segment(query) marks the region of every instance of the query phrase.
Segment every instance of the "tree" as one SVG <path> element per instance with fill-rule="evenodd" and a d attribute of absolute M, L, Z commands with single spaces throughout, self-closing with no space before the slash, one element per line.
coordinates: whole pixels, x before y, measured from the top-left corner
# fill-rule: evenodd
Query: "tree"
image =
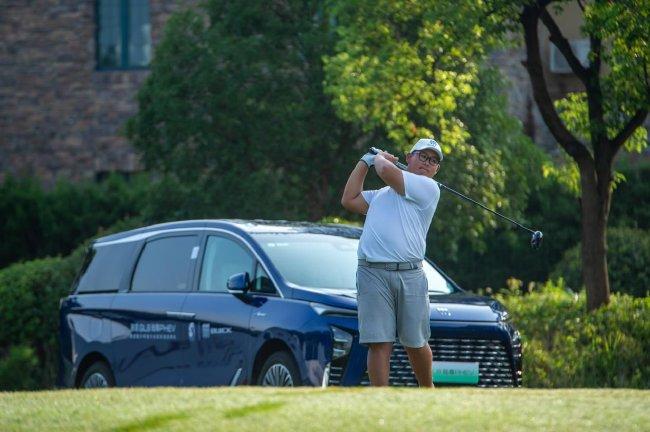
<path fill-rule="evenodd" d="M 175 14 L 170 20 L 151 66 L 151 73 L 138 94 L 139 112 L 127 123 L 127 136 L 142 153 L 145 166 L 150 170 L 163 174 L 162 190 L 155 195 L 163 209 L 152 212 L 159 217 L 227 217 L 317 219 L 338 212 L 339 198 L 347 173 L 338 167 L 350 167 L 359 156 L 361 133 L 351 124 L 340 120 L 335 114 L 328 97 L 323 94 L 323 68 L 321 56 L 332 49 L 334 35 L 320 1 L 285 0 L 272 2 L 257 0 L 242 2 L 206 1 L 199 8 Z"/>
<path fill-rule="evenodd" d="M 501 43 L 498 33 L 485 30 L 498 24 L 493 16 L 486 17 L 485 7 L 479 2 L 457 2 L 390 0 L 333 0 L 328 3 L 332 15 L 336 20 L 337 41 L 334 54 L 326 57 L 326 92 L 330 95 L 339 115 L 346 120 L 358 123 L 367 131 L 378 131 L 390 139 L 392 148 L 401 152 L 409 149 L 418 137 L 434 136 L 441 144 L 446 156 L 437 179 L 480 200 L 490 206 L 515 215 L 525 207 L 527 194 L 544 157 L 523 134 L 519 122 L 507 114 L 499 77 L 486 63 L 488 52 Z M 449 269 L 455 264 L 461 239 L 465 239 L 474 248 L 486 251 L 487 245 L 482 241 L 485 231 L 500 222 L 488 213 L 443 194 L 430 233 L 431 244 L 428 250 Z"/>
<path fill-rule="evenodd" d="M 639 149 L 646 144 L 645 130 L 639 128 L 646 118 L 650 104 L 650 83 L 648 75 L 650 56 L 650 3 L 640 0 L 577 2 L 584 14 L 585 24 L 581 31 L 590 39 L 589 65 L 583 66 L 572 51 L 570 45 L 548 9 L 554 5 L 560 7 L 568 1 L 539 0 L 519 2 L 515 17 L 523 31 L 527 57 L 524 63 L 531 82 L 535 101 L 547 126 L 559 144 L 578 166 L 581 197 L 582 278 L 587 290 L 587 309 L 593 310 L 609 302 L 610 293 L 607 260 L 606 232 L 612 196 L 614 178 L 613 165 L 616 156 L 623 146 Z M 538 31 L 540 20 L 549 31 L 551 41 L 565 57 L 573 72 L 580 80 L 585 89 L 584 94 L 571 96 L 564 105 L 566 113 L 563 120 L 551 99 L 543 72 Z M 512 11 L 512 2 L 492 2 L 493 10 Z M 585 115 L 578 115 L 581 109 Z"/>
<path fill-rule="evenodd" d="M 523 30 L 527 56 L 525 64 L 532 84 L 534 97 L 546 124 L 557 141 L 577 165 L 581 198 L 581 223 L 583 278 L 587 289 L 588 309 L 592 310 L 609 301 L 605 234 L 610 206 L 614 175 L 612 168 L 615 156 L 624 145 L 629 150 L 646 146 L 645 131 L 638 128 L 647 116 L 650 98 L 648 74 L 650 3 L 640 0 L 578 2 L 585 15 L 584 32 L 592 42 L 588 66 L 581 65 L 547 8 L 551 6 L 560 7 L 569 0 L 462 0 L 451 2 L 429 1 L 333 1 L 334 12 L 342 24 L 339 30 L 341 40 L 337 45 L 337 55 L 328 61 L 327 76 L 331 82 L 326 89 L 335 95 L 334 102 L 343 118 L 356 118 L 370 125 L 381 125 L 387 129 L 390 137 L 397 140 L 423 133 L 434 133 L 453 155 L 481 151 L 470 139 L 467 128 L 458 117 L 457 105 L 473 97 L 476 87 L 476 71 L 486 53 L 508 40 L 511 31 Z M 539 51 L 538 28 L 539 20 L 549 29 L 551 41 L 556 45 L 585 87 L 584 95 L 573 95 L 555 106 L 548 92 Z M 499 200 L 482 188 L 471 188 L 488 202 L 493 204 Z M 461 167 L 457 165 L 455 179 L 461 184 L 472 184 L 471 180 L 464 181 Z M 476 171 L 469 169 L 464 175 L 476 176 Z"/>

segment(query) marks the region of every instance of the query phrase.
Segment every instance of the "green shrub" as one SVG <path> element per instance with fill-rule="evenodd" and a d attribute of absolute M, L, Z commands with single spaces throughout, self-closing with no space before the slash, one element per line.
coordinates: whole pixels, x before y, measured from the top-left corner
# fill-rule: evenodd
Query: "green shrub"
<path fill-rule="evenodd" d="M 31 390 L 36 388 L 39 380 L 38 360 L 32 348 L 25 346 L 15 346 L 10 348 L 7 355 L 0 359 L 0 390 Z"/>
<path fill-rule="evenodd" d="M 610 279 L 610 287 L 612 292 L 624 293 L 639 297 L 647 296 L 650 289 L 650 245 L 650 231 L 630 228 L 610 228 L 608 232 L 608 267 Z M 563 258 L 553 271 L 552 278 L 556 279 L 560 277 L 566 280 L 568 286 L 577 291 L 582 287 L 581 268 L 581 260 L 580 243 L 565 252 Z"/>
<path fill-rule="evenodd" d="M 59 181 L 52 190 L 45 190 L 36 179 L 23 179 L 7 178 L 0 186 L 0 268 L 19 261 L 58 255 L 67 255 L 84 240 L 93 235 L 101 228 L 109 227 L 119 220 L 140 214 L 148 196 L 149 181 L 144 175 L 127 180 L 117 175 L 112 175 L 100 183 L 84 182 L 75 184 L 65 181 Z"/>
<path fill-rule="evenodd" d="M 0 270 L 0 316 L 3 324 L 0 328 L 0 390 L 14 389 L 29 384 L 29 388 L 51 388 L 55 382 L 58 364 L 58 321 L 59 299 L 68 295 L 72 283 L 80 267 L 88 242 L 85 242 L 67 257 L 46 258 L 15 264 Z M 140 218 L 120 221 L 107 230 L 99 231 L 98 236 L 129 229 L 142 225 Z M 18 359 L 26 359 L 30 357 L 24 349 L 30 349 L 36 360 L 36 364 L 28 360 L 21 364 L 19 373 L 33 378 L 33 382 L 1 373 L 20 363 Z"/>
<path fill-rule="evenodd" d="M 0 314 L 3 318 L 3 324 L 0 328 L 0 353 L 12 353 L 11 348 L 17 346 L 26 346 L 33 350 L 39 363 L 29 371 L 39 387 L 52 387 L 56 378 L 58 335 L 58 315 L 59 299 L 67 294 L 81 261 L 83 251 L 80 247 L 79 251 L 67 258 L 46 258 L 12 265 L 0 271 Z M 8 382 L 0 382 L 0 388 L 12 387 L 12 380 Z"/>
<path fill-rule="evenodd" d="M 601 308 L 592 313 L 587 313 L 584 291 L 578 294 L 569 291 L 561 279 L 556 283 L 547 283 L 538 291 L 534 289 L 530 293 L 523 295 L 517 289 L 495 296 L 505 304 L 512 316 L 513 322 L 522 335 L 524 354 L 524 386 L 531 387 L 625 387 L 650 388 L 650 301 L 650 297 L 638 298 L 622 294 L 613 294 L 609 305 Z"/>

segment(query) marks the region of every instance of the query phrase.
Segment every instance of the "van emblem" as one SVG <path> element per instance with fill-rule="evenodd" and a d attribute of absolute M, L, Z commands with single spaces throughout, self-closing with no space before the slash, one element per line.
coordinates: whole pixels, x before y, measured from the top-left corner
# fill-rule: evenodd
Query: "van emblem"
<path fill-rule="evenodd" d="M 436 307 L 436 309 L 442 316 L 451 317 L 451 313 L 448 308 L 442 307 Z"/>

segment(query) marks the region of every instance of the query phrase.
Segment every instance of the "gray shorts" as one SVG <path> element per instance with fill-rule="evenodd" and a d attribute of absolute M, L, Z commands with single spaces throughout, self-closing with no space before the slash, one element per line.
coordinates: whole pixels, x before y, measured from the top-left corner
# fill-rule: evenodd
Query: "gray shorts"
<path fill-rule="evenodd" d="M 428 283 L 422 268 L 394 271 L 359 265 L 357 272 L 358 311 L 360 339 L 360 343 L 366 345 L 370 343 L 387 342 L 395 342 L 397 335 L 402 346 L 417 348 L 424 346 L 430 337 L 430 319 L 428 289 Z"/>

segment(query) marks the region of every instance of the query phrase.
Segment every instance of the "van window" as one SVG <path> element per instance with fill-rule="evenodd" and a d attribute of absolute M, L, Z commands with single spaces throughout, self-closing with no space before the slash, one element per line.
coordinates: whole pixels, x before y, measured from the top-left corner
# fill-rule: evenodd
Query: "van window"
<path fill-rule="evenodd" d="M 227 292 L 227 281 L 230 276 L 239 273 L 248 272 L 252 279 L 254 261 L 253 257 L 240 245 L 234 241 L 223 237 L 215 236 L 209 236 L 206 247 L 202 266 L 199 290 L 204 291 L 210 291 Z"/>
<path fill-rule="evenodd" d="M 277 293 L 272 281 L 260 263 L 258 262 L 256 266 L 255 274 L 255 278 L 252 283 L 251 291 L 256 293 L 275 294 Z"/>
<path fill-rule="evenodd" d="M 131 287 L 132 291 L 186 291 L 190 289 L 190 272 L 192 268 L 192 250 L 199 245 L 198 236 L 175 236 L 157 239 L 147 242 L 140 256 L 133 278 Z"/>
<path fill-rule="evenodd" d="M 130 266 L 133 253 L 135 249 L 135 243 L 124 243 L 104 246 L 98 245 L 94 245 L 88 253 L 78 278 L 77 293 L 103 292 L 119 291 L 121 278 Z"/>

